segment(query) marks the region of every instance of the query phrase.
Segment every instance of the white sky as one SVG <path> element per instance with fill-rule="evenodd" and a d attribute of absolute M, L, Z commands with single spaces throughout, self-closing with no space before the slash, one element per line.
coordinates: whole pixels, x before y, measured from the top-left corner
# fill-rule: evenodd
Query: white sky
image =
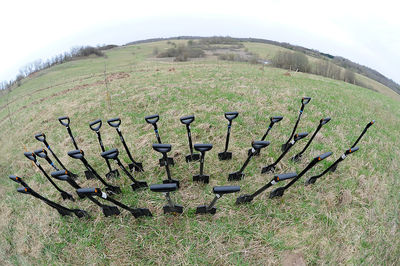
<path fill-rule="evenodd" d="M 172 0 L 154 1 L 89 0 L 49 1 L 40 0 L 32 1 L 5 1 L 0 2 L 0 81 L 14 78 L 22 66 L 37 59 L 44 59 L 68 50 L 73 46 L 82 45 L 113 44 L 124 44 L 131 41 L 157 37 L 167 37 L 184 35 L 207 36 L 220 35 L 224 36 L 261 38 L 290 43 L 345 57 L 353 61 L 371 67 L 400 84 L 400 5 L 393 1 L 353 1 L 349 0 L 323 1 L 279 1 L 275 0 L 263 1 L 227 1 L 223 0 L 181 1 Z"/>

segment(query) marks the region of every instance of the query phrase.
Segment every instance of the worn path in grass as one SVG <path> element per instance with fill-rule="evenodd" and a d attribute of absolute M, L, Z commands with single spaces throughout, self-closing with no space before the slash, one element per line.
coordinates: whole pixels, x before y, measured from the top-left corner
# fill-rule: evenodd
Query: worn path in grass
<path fill-rule="evenodd" d="M 224 62 L 206 59 L 182 63 L 158 61 L 150 58 L 154 47 L 166 47 L 165 41 L 119 48 L 107 51 L 107 58 L 88 58 L 56 66 L 24 81 L 22 85 L 0 100 L 0 106 L 11 103 L 9 107 L 0 109 L 1 125 L 0 165 L 2 177 L 0 181 L 0 261 L 4 264 L 80 264 L 89 261 L 93 263 L 170 264 L 255 264 L 278 263 L 299 255 L 308 264 L 358 264 L 399 264 L 399 176 L 398 172 L 400 115 L 399 102 L 383 94 L 338 81 L 302 73 L 285 76 L 283 70 L 241 63 Z M 61 217 L 47 206 L 27 195 L 15 194 L 16 185 L 6 178 L 10 174 L 21 175 L 35 189 L 52 199 L 62 202 L 57 193 L 23 155 L 24 149 L 31 151 L 43 146 L 32 137 L 39 131 L 46 133 L 50 144 L 69 169 L 81 174 L 77 181 L 84 186 L 98 186 L 99 182 L 84 180 L 82 165 L 65 154 L 73 148 L 66 131 L 57 120 L 59 116 L 68 115 L 79 146 L 84 150 L 90 163 L 104 175 L 107 171 L 94 133 L 89 129 L 88 122 L 120 116 L 122 120 L 121 128 L 135 159 L 144 163 L 145 172 L 137 175 L 138 179 L 154 184 L 165 178 L 165 170 L 157 166 L 159 155 L 150 148 L 155 139 L 151 126 L 144 122 L 144 115 L 160 113 L 159 131 L 163 142 L 172 144 L 176 166 L 171 168 L 172 177 L 181 180 L 182 188 L 171 196 L 186 208 L 183 215 L 162 215 L 163 196 L 149 191 L 131 192 L 126 175 L 110 182 L 123 187 L 123 194 L 115 197 L 128 205 L 147 207 L 153 212 L 154 218 L 136 220 L 124 210 L 119 217 L 104 218 L 96 206 L 84 200 L 63 203 L 70 207 L 79 206 L 93 215 L 89 220 Z M 287 160 L 302 149 L 308 139 L 299 142 L 277 167 L 277 173 L 300 171 L 312 157 L 331 150 L 334 154 L 299 181 L 280 199 L 268 200 L 268 193 L 264 193 L 247 206 L 235 206 L 235 199 L 239 194 L 223 196 L 218 202 L 216 216 L 195 216 L 194 207 L 212 200 L 212 186 L 229 184 L 228 173 L 238 170 L 246 158 L 246 152 L 252 140 L 262 137 L 272 115 L 283 115 L 285 119 L 274 127 L 268 138 L 271 145 L 249 163 L 244 180 L 231 183 L 242 187 L 241 194 L 252 192 L 271 179 L 273 175 L 261 175 L 260 170 L 279 156 L 280 146 L 289 135 L 298 113 L 302 95 L 314 98 L 306 108 L 298 131 L 313 132 L 321 118 L 329 116 L 333 118 L 320 132 L 298 165 Z M 209 185 L 194 184 L 191 179 L 199 170 L 199 163 L 185 164 L 184 157 L 188 152 L 185 126 L 179 122 L 179 117 L 195 113 L 196 121 L 191 125 L 194 143 L 213 143 L 214 149 L 206 154 L 205 173 L 212 175 Z M 328 174 L 313 186 L 303 186 L 307 177 L 320 172 L 341 155 L 354 141 L 368 122 L 373 119 L 377 121 L 359 144 L 360 150 L 345 160 L 335 173 Z M 233 153 L 233 160 L 220 162 L 216 154 L 223 150 L 227 123 L 222 112 L 236 110 L 241 113 L 233 123 L 230 149 Z M 119 148 L 124 161 L 129 162 L 115 131 L 104 123 L 101 129 L 105 146 Z M 107 71 L 107 90 L 103 75 L 105 63 Z M 64 183 L 56 182 L 68 191 L 74 191 Z M 45 162 L 41 161 L 47 171 L 52 171 Z M 273 53 L 266 45 L 266 54 Z"/>

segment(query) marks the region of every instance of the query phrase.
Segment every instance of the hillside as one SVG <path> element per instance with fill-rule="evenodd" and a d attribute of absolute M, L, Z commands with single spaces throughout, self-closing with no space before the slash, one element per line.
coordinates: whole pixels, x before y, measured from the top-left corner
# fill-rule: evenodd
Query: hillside
<path fill-rule="evenodd" d="M 105 51 L 106 57 L 90 57 L 53 66 L 23 80 L 21 85 L 0 99 L 0 164 L 3 177 L 0 181 L 0 263 L 5 264 L 104 264 L 278 264 L 294 258 L 310 264 L 399 264 L 400 242 L 399 225 L 400 187 L 398 170 L 399 146 L 400 113 L 399 102 L 393 91 L 384 86 L 379 92 L 315 75 L 293 72 L 285 76 L 286 70 L 240 62 L 221 61 L 212 56 L 181 62 L 153 57 L 154 47 L 163 50 L 171 46 L 165 41 L 119 47 Z M 164 215 L 161 211 L 166 199 L 161 195 L 150 191 L 131 192 L 129 178 L 124 175 L 111 183 L 122 187 L 123 193 L 114 197 L 130 206 L 147 207 L 154 214 L 153 218 L 135 219 L 126 210 L 116 217 L 104 217 L 97 206 L 86 200 L 64 202 L 36 168 L 22 153 L 44 147 L 33 138 L 37 132 L 45 132 L 51 146 L 70 170 L 80 174 L 77 182 L 83 186 L 100 186 L 99 182 L 85 179 L 82 164 L 68 157 L 67 152 L 74 149 L 65 129 L 56 119 L 67 114 L 71 119 L 71 129 L 90 163 L 104 176 L 107 170 L 94 132 L 89 129 L 88 123 L 99 118 L 103 119 L 102 138 L 107 148 L 117 147 L 125 164 L 129 160 L 114 129 L 105 124 L 105 120 L 119 116 L 122 120 L 121 129 L 135 159 L 143 163 L 146 172 L 135 175 L 140 180 L 145 180 L 150 184 L 160 183 L 166 177 L 165 170 L 158 166 L 159 155 L 150 148 L 156 141 L 152 127 L 144 122 L 144 116 L 156 113 L 160 114 L 159 131 L 163 142 L 172 144 L 172 152 L 176 165 L 170 169 L 173 178 L 180 180 L 182 187 L 171 197 L 186 208 L 182 215 Z M 274 177 L 260 174 L 261 167 L 273 162 L 280 154 L 280 145 L 285 142 L 296 120 L 302 95 L 313 99 L 306 107 L 298 131 L 313 132 L 321 118 L 329 116 L 333 119 L 321 130 L 300 163 L 296 164 L 288 159 L 302 149 L 308 139 L 296 145 L 277 167 L 277 173 L 301 171 L 313 157 L 331 150 L 334 154 L 314 168 L 279 199 L 268 199 L 268 190 L 248 205 L 240 206 L 234 205 L 237 195 L 253 192 Z M 178 117 L 191 114 L 197 117 L 192 127 L 193 143 L 211 142 L 215 147 L 206 155 L 205 172 L 211 176 L 209 185 L 194 184 L 191 177 L 199 171 L 199 163 L 186 164 L 184 157 L 188 152 L 186 131 Z M 9 174 L 18 174 L 37 191 L 62 204 L 87 210 L 93 218 L 62 217 L 48 206 L 29 196 L 15 192 L 17 185 L 8 179 Z M 274 127 L 268 138 L 272 144 L 248 164 L 244 181 L 227 182 L 228 173 L 238 170 L 246 158 L 251 141 L 261 138 L 272 115 L 283 115 L 284 119 Z M 336 171 L 322 178 L 314 186 L 303 186 L 305 179 L 323 171 L 351 145 L 368 122 L 377 120 L 359 144 L 360 150 L 345 160 Z M 218 202 L 216 215 L 195 216 L 195 206 L 211 202 L 213 185 L 241 185 L 240 194 L 225 195 Z M 234 158 L 230 161 L 219 161 L 217 155 L 224 147 L 227 121 L 223 118 L 223 112 L 237 110 L 240 114 L 233 124 L 230 146 Z M 271 56 L 277 48 L 265 44 L 243 43 L 248 50 Z M 74 192 L 67 184 L 56 181 L 65 191 Z M 51 167 L 41 160 L 47 172 L 51 172 Z"/>
<path fill-rule="evenodd" d="M 398 84 L 394 81 L 386 77 L 377 71 L 366 66 L 358 64 L 340 56 L 336 56 L 318 51 L 318 50 L 306 48 L 304 47 L 283 42 L 279 42 L 265 39 L 255 38 L 230 38 L 233 40 L 249 43 L 254 43 L 255 46 L 259 46 L 256 44 L 264 44 L 260 47 L 270 46 L 270 49 L 264 49 L 264 51 L 269 50 L 269 51 L 284 50 L 298 51 L 307 55 L 312 59 L 327 60 L 342 68 L 346 68 L 358 74 L 368 78 L 374 82 L 368 82 L 364 85 L 369 85 L 373 88 L 385 86 L 389 88 L 398 94 L 400 94 L 400 84 Z M 140 44 L 164 40 L 185 40 L 208 39 L 211 37 L 189 36 L 179 36 L 181 37 L 161 38 L 156 38 L 131 42 L 126 45 Z M 218 39 L 227 37 L 213 37 Z M 361 79 L 365 79 L 362 76 Z"/>

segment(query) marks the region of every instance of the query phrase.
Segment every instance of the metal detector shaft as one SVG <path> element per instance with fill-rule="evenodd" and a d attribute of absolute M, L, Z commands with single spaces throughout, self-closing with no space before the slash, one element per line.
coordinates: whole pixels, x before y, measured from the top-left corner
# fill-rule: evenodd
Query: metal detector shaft
<path fill-rule="evenodd" d="M 124 166 L 119 159 L 118 157 L 116 160 L 118 165 L 129 178 L 130 178 L 132 182 L 136 183 L 138 182 L 131 174 Z"/>
<path fill-rule="evenodd" d="M 230 134 L 232 123 L 231 119 L 228 124 L 227 131 L 227 135 L 225 144 L 225 148 L 224 152 L 227 152 L 228 150 L 229 144 Z"/>
<path fill-rule="evenodd" d="M 367 125 L 364 129 L 361 134 L 351 147 L 352 148 L 354 148 L 356 146 L 363 136 L 367 131 L 369 127 L 375 123 L 375 120 L 372 120 L 371 122 L 367 124 Z"/>
<path fill-rule="evenodd" d="M 271 130 L 274 123 L 271 122 L 267 130 L 261 139 L 261 141 L 264 141 L 268 135 L 270 131 Z"/>
<path fill-rule="evenodd" d="M 313 159 L 301 173 L 290 182 L 286 185 L 284 187 L 285 190 L 289 188 L 291 186 L 299 179 L 308 171 L 313 167 L 320 161 L 328 157 L 332 154 L 332 152 L 329 152 L 322 154 L 320 157 Z"/>
<path fill-rule="evenodd" d="M 97 172 L 88 162 L 84 157 L 81 160 L 87 169 L 95 175 L 96 177 L 103 185 L 108 186 L 113 186 L 109 184 L 97 173 Z"/>
<path fill-rule="evenodd" d="M 191 135 L 190 125 L 188 124 L 186 125 L 188 140 L 189 144 L 190 154 L 193 155 L 193 147 Z"/>
<path fill-rule="evenodd" d="M 319 125 L 315 131 L 310 139 L 305 146 L 302 151 L 301 151 L 296 155 L 294 156 L 300 156 L 304 153 L 311 143 L 319 131 L 322 127 L 322 124 L 319 124 Z"/>
<path fill-rule="evenodd" d="M 302 103 L 297 120 L 291 134 L 286 143 L 282 145 L 282 151 L 284 151 L 286 147 L 294 135 L 295 133 L 302 116 L 305 106 L 305 105 L 309 103 L 311 99 L 310 97 L 303 97 L 301 101 Z"/>
<path fill-rule="evenodd" d="M 167 153 L 163 153 L 164 163 L 165 161 L 165 167 L 167 174 L 168 180 L 172 180 L 168 161 Z"/>
<path fill-rule="evenodd" d="M 157 140 L 159 144 L 162 144 L 162 142 L 159 134 L 157 125 L 156 124 L 152 125 L 154 126 L 154 130 Z"/>
<path fill-rule="evenodd" d="M 75 148 L 76 149 L 78 150 L 79 149 L 77 144 L 75 140 L 71 130 L 69 126 L 66 127 L 69 135 L 72 141 Z"/>
<path fill-rule="evenodd" d="M 96 131 L 97 136 L 99 144 L 101 148 L 101 151 L 104 152 L 105 150 L 102 140 L 100 131 Z M 106 163 L 108 168 L 111 173 L 112 170 L 111 165 L 108 159 L 105 158 Z"/>
<path fill-rule="evenodd" d="M 246 160 L 238 172 L 241 173 L 244 171 L 251 159 L 253 157 L 254 153 L 251 153 L 247 158 Z"/>
<path fill-rule="evenodd" d="M 205 152 L 201 152 L 200 167 L 200 176 L 204 175 L 203 174 L 204 165 L 205 157 Z"/>
<path fill-rule="evenodd" d="M 136 167 L 139 167 L 137 162 L 134 160 L 126 143 L 124 139 L 121 131 L 118 126 L 117 131 L 121 141 L 123 144 L 124 148 L 127 153 L 129 158 Z"/>
<path fill-rule="evenodd" d="M 60 192 L 62 193 L 63 192 L 68 193 L 66 192 L 57 186 L 57 185 L 48 175 L 39 163 L 39 162 L 36 161 L 36 165 L 41 171 L 52 185 Z"/>
<path fill-rule="evenodd" d="M 31 195 L 35 197 L 40 199 L 46 203 L 50 206 L 57 209 L 61 209 L 70 213 L 74 213 L 74 211 L 73 210 L 63 206 L 42 196 L 36 192 L 34 191 L 30 188 L 31 191 Z"/>
<path fill-rule="evenodd" d="M 274 180 L 270 182 L 265 185 L 256 191 L 252 194 L 249 196 L 252 198 L 254 198 L 260 194 L 273 185 L 273 183 L 272 183 Z"/>
<path fill-rule="evenodd" d="M 304 106 L 303 104 L 302 107 L 299 113 L 297 120 L 290 136 L 287 141 L 284 145 L 285 145 L 286 148 L 287 146 L 294 135 L 295 133 L 301 118 L 303 112 Z"/>
<path fill-rule="evenodd" d="M 327 168 L 320 174 L 312 177 L 316 178 L 320 178 L 321 177 L 330 171 L 332 168 L 337 167 L 338 164 L 342 161 L 343 161 L 342 157 L 341 157 L 338 159 Z"/>

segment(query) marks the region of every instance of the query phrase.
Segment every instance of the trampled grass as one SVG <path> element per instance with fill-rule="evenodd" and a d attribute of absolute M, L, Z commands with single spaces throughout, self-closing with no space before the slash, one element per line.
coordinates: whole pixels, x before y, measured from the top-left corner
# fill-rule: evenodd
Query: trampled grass
<path fill-rule="evenodd" d="M 178 63 L 159 61 L 150 58 L 154 46 L 164 47 L 162 42 L 117 48 L 107 52 L 107 58 L 89 58 L 60 65 L 44 71 L 24 81 L 23 85 L 0 99 L 1 134 L 0 159 L 2 174 L 0 181 L 0 261 L 9 264 L 80 264 L 84 263 L 115 264 L 277 264 L 296 254 L 311 264 L 398 264 L 400 251 L 399 230 L 399 176 L 398 172 L 400 115 L 399 102 L 383 94 L 334 80 L 308 74 L 294 73 L 290 76 L 283 75 L 286 71 L 267 67 L 263 71 L 256 65 L 211 60 L 207 59 Z M 65 129 L 56 118 L 67 114 L 71 119 L 71 129 L 90 163 L 103 175 L 107 172 L 94 132 L 89 129 L 88 123 L 99 118 L 103 119 L 102 138 L 107 148 L 119 147 L 124 163 L 129 161 L 114 129 L 105 124 L 105 120 L 119 115 L 122 120 L 121 129 L 135 159 L 143 163 L 145 171 L 136 177 L 151 184 L 159 183 L 166 177 L 165 170 L 157 165 L 160 155 L 151 149 L 151 144 L 156 142 L 152 127 L 144 122 L 144 116 L 160 113 L 159 131 L 163 142 L 172 144 L 176 165 L 171 168 L 172 177 L 181 180 L 182 188 L 171 196 L 185 207 L 184 214 L 175 216 L 163 214 L 164 196 L 147 190 L 132 193 L 126 175 L 110 182 L 123 188 L 123 194 L 114 197 L 129 205 L 149 208 L 155 217 L 136 220 L 122 209 L 119 216 L 105 218 L 97 206 L 85 200 L 62 202 L 57 192 L 22 154 L 27 148 L 28 152 L 43 146 L 32 137 L 38 132 L 44 132 L 51 146 L 70 170 L 80 174 L 77 182 L 83 186 L 101 186 L 97 181 L 84 179 L 83 165 L 67 156 L 66 152 L 74 148 Z M 291 163 L 288 159 L 302 149 L 308 139 L 299 142 L 277 167 L 277 173 L 301 171 L 314 156 L 330 150 L 333 154 L 296 183 L 281 199 L 268 199 L 268 191 L 256 198 L 251 204 L 240 206 L 234 204 L 237 195 L 253 192 L 271 179 L 272 175 L 261 175 L 260 170 L 279 156 L 280 146 L 289 135 L 298 113 L 302 95 L 314 98 L 306 108 L 298 131 L 313 132 L 321 118 L 330 116 L 333 120 L 323 127 L 299 164 Z M 272 144 L 249 163 L 244 180 L 231 183 L 242 187 L 241 193 L 223 196 L 217 203 L 217 215 L 195 216 L 195 206 L 212 201 L 212 186 L 231 184 L 227 181 L 228 173 L 238 170 L 246 158 L 251 141 L 261 138 L 269 123 L 268 116 L 283 115 L 284 119 L 274 127 L 268 138 Z M 184 157 L 188 152 L 186 130 L 178 118 L 190 114 L 197 116 L 192 128 L 193 143 L 211 143 L 215 146 L 205 157 L 205 172 L 211 176 L 209 185 L 195 184 L 191 177 L 199 171 L 199 163 L 186 164 Z M 30 196 L 16 193 L 16 185 L 7 178 L 10 173 L 20 175 L 36 190 L 62 204 L 87 210 L 93 217 L 87 220 L 60 216 L 52 209 Z M 325 176 L 312 186 L 304 186 L 305 178 L 322 171 L 341 155 L 355 140 L 367 123 L 373 119 L 377 120 L 359 144 L 360 150 L 347 158 L 336 171 Z M 233 123 L 230 149 L 233 153 L 233 160 L 220 162 L 216 154 L 223 150 L 227 123 L 222 112 L 238 110 L 241 114 Z M 103 81 L 105 64 L 107 72 L 107 90 Z M 67 184 L 55 181 L 66 190 L 73 191 Z M 41 159 L 41 163 L 49 173 L 51 168 Z"/>

